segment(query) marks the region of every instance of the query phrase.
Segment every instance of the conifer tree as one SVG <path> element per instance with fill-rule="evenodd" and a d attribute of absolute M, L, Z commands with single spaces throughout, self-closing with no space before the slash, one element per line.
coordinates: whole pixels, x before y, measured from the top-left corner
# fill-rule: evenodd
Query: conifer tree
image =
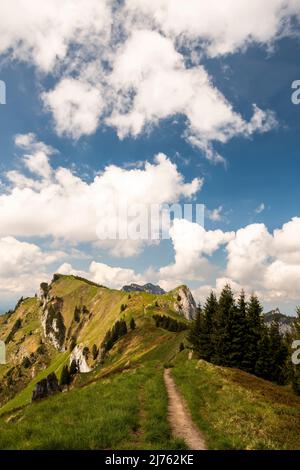
<path fill-rule="evenodd" d="M 221 293 L 215 318 L 216 320 L 216 325 L 213 336 L 214 346 L 214 353 L 213 362 L 219 365 L 231 366 L 231 352 L 233 333 L 233 324 L 236 312 L 236 306 L 232 290 L 230 286 L 226 284 Z"/>
<path fill-rule="evenodd" d="M 120 322 L 119 331 L 119 337 L 126 335 L 128 330 L 127 329 L 127 325 L 125 320 L 121 320 Z"/>
<path fill-rule="evenodd" d="M 71 381 L 71 376 L 69 370 L 68 365 L 65 365 L 62 370 L 60 381 L 60 385 L 63 386 L 68 385 L 66 386 L 70 385 Z"/>
<path fill-rule="evenodd" d="M 241 368 L 241 369 L 245 368 L 245 363 L 247 343 L 248 329 L 247 319 L 246 314 L 246 305 L 245 294 L 243 290 L 242 290 L 239 297 L 236 308 L 232 309 L 230 317 L 230 332 L 231 338 L 230 343 L 230 351 L 228 361 L 229 365 L 233 367 Z"/>
<path fill-rule="evenodd" d="M 78 367 L 77 363 L 75 359 L 73 359 L 70 366 L 70 370 L 69 371 L 71 376 L 76 375 L 74 374 L 78 373 Z"/>
<path fill-rule="evenodd" d="M 270 334 L 269 329 L 266 325 L 262 325 L 261 338 L 258 343 L 258 356 L 255 367 L 254 374 L 264 379 L 270 380 L 271 374 L 271 366 L 272 368 L 271 359 L 271 355 Z"/>
<path fill-rule="evenodd" d="M 256 295 L 252 294 L 248 303 L 247 304 L 247 321 L 248 329 L 246 347 L 244 361 L 244 370 L 251 373 L 255 373 L 256 364 L 258 360 L 259 356 L 259 344 L 262 338 L 263 325 L 263 321 L 262 316 L 263 309 Z"/>
<path fill-rule="evenodd" d="M 293 360 L 291 368 L 291 372 L 292 384 L 294 392 L 298 395 L 300 395 L 300 363 L 296 363 L 300 360 L 300 354 L 296 351 L 300 349 L 298 345 L 297 349 L 292 349 L 291 353 Z M 291 339 L 290 337 L 291 342 L 300 340 L 300 307 L 297 307 L 297 316 L 293 323 L 292 330 Z"/>
<path fill-rule="evenodd" d="M 130 328 L 133 332 L 134 329 L 135 331 L 136 325 L 134 318 L 132 317 L 130 321 Z"/>
<path fill-rule="evenodd" d="M 280 332 L 278 319 L 275 319 L 272 323 L 270 330 L 270 359 L 271 363 L 270 374 L 270 380 L 282 385 L 286 382 L 287 378 L 287 372 L 286 363 L 288 355 L 288 351 L 286 346 L 282 335 Z"/>
<path fill-rule="evenodd" d="M 212 290 L 210 296 L 206 300 L 203 311 L 203 317 L 201 330 L 199 338 L 199 347 L 201 356 L 204 360 L 211 361 L 214 355 L 214 344 L 213 339 L 214 323 L 217 310 L 218 304 L 216 296 Z"/>
<path fill-rule="evenodd" d="M 197 310 L 194 321 L 192 323 L 188 337 L 188 339 L 190 342 L 193 348 L 198 354 L 199 356 L 200 352 L 200 336 L 202 331 L 203 321 L 203 316 L 202 309 L 200 304 L 198 304 Z"/>
<path fill-rule="evenodd" d="M 98 356 L 99 351 L 95 343 L 92 348 L 92 352 L 93 360 L 97 360 L 96 359 Z"/>

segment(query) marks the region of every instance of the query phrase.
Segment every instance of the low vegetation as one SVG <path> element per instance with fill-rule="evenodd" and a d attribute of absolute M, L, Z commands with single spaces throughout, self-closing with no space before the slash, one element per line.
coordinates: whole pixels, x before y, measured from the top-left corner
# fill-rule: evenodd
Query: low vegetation
<path fill-rule="evenodd" d="M 288 389 L 239 370 L 215 366 L 202 360 L 186 360 L 186 354 L 184 350 L 178 357 L 172 370 L 172 374 L 179 389 L 187 402 L 195 422 L 204 433 L 210 449 L 292 449 L 300 449 L 300 399 Z"/>
<path fill-rule="evenodd" d="M 284 384 L 288 382 L 290 374 L 290 359 L 287 339 L 280 333 L 278 320 L 274 321 L 269 329 L 264 323 L 262 314 L 263 310 L 258 298 L 253 294 L 247 302 L 243 291 L 236 303 L 231 287 L 227 284 L 221 293 L 218 300 L 213 292 L 207 299 L 203 309 L 199 306 L 196 318 L 193 324 L 189 335 L 189 339 L 198 357 L 217 365 L 235 367 L 280 384 Z"/>
<path fill-rule="evenodd" d="M 119 374 L 79 389 L 75 389 L 68 393 L 56 395 L 33 405 L 6 415 L 0 420 L 0 449 L 105 449 L 109 448 L 122 449 L 180 449 L 185 447 L 183 443 L 172 439 L 167 419 L 167 398 L 163 381 L 162 369 L 151 363 L 137 369 Z"/>

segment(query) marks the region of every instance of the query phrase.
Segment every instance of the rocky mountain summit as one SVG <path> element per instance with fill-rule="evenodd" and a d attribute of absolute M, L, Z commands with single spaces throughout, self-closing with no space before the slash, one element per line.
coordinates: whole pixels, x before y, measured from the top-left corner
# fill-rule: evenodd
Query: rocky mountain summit
<path fill-rule="evenodd" d="M 129 284 L 131 285 L 126 285 L 122 287 L 122 291 L 129 292 L 135 292 L 133 291 L 140 292 L 147 292 L 156 295 L 164 295 L 166 292 L 158 285 L 153 285 L 152 283 L 148 283 L 143 285 L 139 285 L 134 283 Z"/>
<path fill-rule="evenodd" d="M 276 308 L 264 314 L 264 320 L 268 327 L 269 326 L 270 326 L 274 320 L 279 321 L 280 330 L 282 333 L 286 333 L 291 331 L 292 324 L 294 320 L 294 317 L 289 316 L 282 313 L 281 312 L 279 308 Z"/>

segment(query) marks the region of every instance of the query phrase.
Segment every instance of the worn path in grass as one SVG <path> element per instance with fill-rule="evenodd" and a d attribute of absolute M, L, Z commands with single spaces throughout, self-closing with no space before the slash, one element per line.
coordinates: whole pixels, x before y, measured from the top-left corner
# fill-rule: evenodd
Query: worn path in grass
<path fill-rule="evenodd" d="M 187 445 L 192 450 L 206 450 L 205 440 L 193 422 L 191 416 L 183 399 L 177 389 L 174 381 L 171 375 L 171 369 L 165 369 L 164 376 L 165 383 L 169 399 L 168 412 L 169 421 L 171 426 L 174 437 L 183 439 Z"/>

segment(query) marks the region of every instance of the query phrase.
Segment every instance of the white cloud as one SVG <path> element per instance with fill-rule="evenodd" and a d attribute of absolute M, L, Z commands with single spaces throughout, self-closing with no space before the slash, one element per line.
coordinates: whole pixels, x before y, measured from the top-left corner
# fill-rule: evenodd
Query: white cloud
<path fill-rule="evenodd" d="M 290 300 L 299 298 L 298 285 L 298 279 L 300 275 L 300 242 L 299 238 L 300 218 L 296 217 L 290 221 L 283 225 L 281 229 L 276 229 L 271 235 L 264 224 L 253 224 L 237 231 L 235 239 L 230 242 L 227 247 L 228 256 L 227 273 L 232 279 L 245 285 L 261 291 L 265 298 L 289 298 Z"/>
<path fill-rule="evenodd" d="M 234 236 L 234 232 L 222 232 L 221 230 L 207 231 L 200 225 L 184 219 L 175 219 L 173 226 L 170 230 L 170 234 L 175 252 L 175 260 L 174 264 L 160 268 L 159 273 L 160 279 L 165 281 L 169 279 L 173 280 L 178 279 L 199 280 L 207 278 L 212 272 L 213 268 L 208 260 L 206 256 L 210 256 L 222 246 L 227 244 Z"/>
<path fill-rule="evenodd" d="M 270 44 L 281 35 L 291 33 L 291 26 L 289 22 L 291 15 L 300 13 L 300 4 L 299 0 L 258 0 L 238 0 L 221 0 L 200 1 L 196 0 L 189 0 L 187 8 L 182 8 L 182 0 L 126 0 L 127 9 L 137 23 L 148 25 L 154 22 L 157 28 L 162 29 L 165 34 L 182 42 L 188 41 L 193 42 L 198 41 L 207 54 L 212 57 L 242 50 L 252 43 Z M 133 20 L 128 22 L 128 27 Z"/>
<path fill-rule="evenodd" d="M 109 39 L 112 18 L 109 3 L 105 0 L 86 0 L 82 3 L 82 0 L 48 0 L 44 2 L 37 0 L 12 0 L 0 3 L 0 54 L 9 53 L 14 59 L 32 62 L 43 72 L 49 72 L 62 63 L 71 55 L 70 45 L 75 45 L 79 48 L 83 58 L 95 49 L 99 50 L 100 46 Z"/>
<path fill-rule="evenodd" d="M 40 282 L 44 279 L 50 277 L 47 271 L 51 265 L 67 255 L 59 251 L 47 252 L 43 251 L 40 247 L 35 244 L 26 242 L 20 241 L 13 237 L 9 236 L 0 238 L 0 257 L 1 261 L 0 270 L 0 294 L 13 295 L 17 293 L 24 295 L 31 294 L 37 289 Z"/>
<path fill-rule="evenodd" d="M 185 221 L 179 221 L 175 224 L 172 234 L 175 256 L 175 263 L 160 269 L 158 274 L 162 285 L 169 286 L 192 280 L 204 283 L 193 289 L 196 298 L 201 301 L 212 289 L 219 293 L 227 282 L 231 285 L 236 294 L 243 288 L 248 294 L 256 292 L 264 302 L 296 301 L 300 299 L 298 286 L 300 281 L 300 241 L 299 236 L 300 218 L 296 217 L 271 234 L 264 224 L 252 224 L 233 232 L 223 232 L 219 230 L 206 232 L 200 227 Z M 223 244 L 227 255 L 227 262 L 224 267 L 219 263 L 215 268 L 205 255 L 210 256 Z"/>
<path fill-rule="evenodd" d="M 58 268 L 57 272 L 64 274 L 69 274 L 82 276 L 95 282 L 99 284 L 113 288 L 120 289 L 126 284 L 134 282 L 137 283 L 143 283 L 144 279 L 142 275 L 135 273 L 132 269 L 117 267 L 113 267 L 106 264 L 93 261 L 90 265 L 88 272 L 74 269 L 71 264 L 65 263 Z"/>
<path fill-rule="evenodd" d="M 230 241 L 227 247 L 228 257 L 227 272 L 228 276 L 240 282 L 251 282 L 251 280 L 258 280 L 262 278 L 266 266 L 273 240 L 264 224 L 252 224 L 237 231 L 234 239 Z"/>
<path fill-rule="evenodd" d="M 185 138 L 193 145 L 201 149 L 209 160 L 215 163 L 225 161 L 214 149 L 211 142 L 218 141 L 224 143 L 236 135 L 243 135 L 248 136 L 256 132 L 266 132 L 276 125 L 276 120 L 273 113 L 263 111 L 253 104 L 253 115 L 250 121 L 246 122 L 232 107 L 226 99 L 212 84 L 211 79 L 202 66 L 186 69 L 184 62 L 184 57 L 176 51 L 172 41 L 155 31 L 138 30 L 133 31 L 127 42 L 118 49 L 114 61 L 110 81 L 115 91 L 114 99 L 115 105 L 111 116 L 106 119 L 107 124 L 116 127 L 120 139 L 129 134 L 136 136 L 149 126 L 155 125 L 162 119 L 178 114 L 184 114 L 187 120 L 186 125 Z"/>
<path fill-rule="evenodd" d="M 292 33 L 289 21 L 292 14 L 299 11 L 299 0 L 266 0 L 262 6 L 260 0 L 250 1 L 223 0 L 222 9 L 218 0 L 210 2 L 190 0 L 189 8 L 183 9 L 179 0 L 127 0 L 124 7 L 109 0 L 88 0 L 84 3 L 80 0 L 50 0 L 42 3 L 38 0 L 13 0 L 0 6 L 0 55 L 11 53 L 9 57 L 35 64 L 38 69 L 52 74 L 55 81 L 52 89 L 42 92 L 41 96 L 45 109 L 51 112 L 57 133 L 76 139 L 94 133 L 100 125 L 105 123 L 116 128 L 120 139 L 126 135 L 136 136 L 159 124 L 163 119 L 181 114 L 186 118 L 185 138 L 190 144 L 200 149 L 209 160 L 215 163 L 225 161 L 213 146 L 215 142 L 225 143 L 235 136 L 249 136 L 256 132 L 267 132 L 278 124 L 272 111 L 259 109 L 253 102 L 253 116 L 248 122 L 237 112 L 223 94 L 213 85 L 213 81 L 201 63 L 201 57 L 191 62 L 190 58 L 195 57 L 199 46 L 212 56 L 238 50 L 253 42 L 268 45 L 284 31 Z"/>
<path fill-rule="evenodd" d="M 100 117 L 103 109 L 103 99 L 101 93 L 101 85 L 94 86 L 86 81 L 72 78 L 63 78 L 56 86 L 53 90 L 43 94 L 42 99 L 47 110 L 52 112 L 55 123 L 55 127 L 59 136 L 65 134 L 75 139 L 77 139 L 83 135 L 89 135 L 95 132 L 98 126 Z"/>
<path fill-rule="evenodd" d="M 213 221 L 213 222 L 217 222 L 222 220 L 222 216 L 223 206 L 219 206 L 219 207 L 214 209 L 210 211 L 206 211 L 208 214 L 209 219 Z"/>
<path fill-rule="evenodd" d="M 257 214 L 261 214 L 265 209 L 265 205 L 266 204 L 262 203 L 255 209 L 255 213 Z"/>
<path fill-rule="evenodd" d="M 127 221 L 127 213 L 121 214 L 117 212 L 120 203 L 126 204 L 129 209 L 138 203 L 147 206 L 154 204 L 175 203 L 181 198 L 189 198 L 196 194 L 201 188 L 202 180 L 196 177 L 191 183 L 186 183 L 174 164 L 163 154 L 155 156 L 154 163 L 146 162 L 144 168 L 132 169 L 126 169 L 111 165 L 107 167 L 89 183 L 85 182 L 66 168 L 59 168 L 45 173 L 46 178 L 39 180 L 28 178 L 21 173 L 16 171 L 7 173 L 12 184 L 0 196 L 0 236 L 9 235 L 27 237 L 43 237 L 50 236 L 54 239 L 62 239 L 74 243 L 85 242 L 97 242 L 98 246 L 108 249 L 115 255 L 129 256 L 139 253 L 145 242 L 141 240 L 128 241 L 126 236 L 124 240 L 108 241 L 99 239 L 99 233 L 104 225 L 112 226 L 118 222 L 122 227 Z M 41 169 L 45 169 L 43 160 L 41 168 L 37 167 L 39 152 L 25 158 L 25 164 L 31 163 L 31 170 L 41 175 Z M 128 224 L 129 229 L 137 225 L 134 216 Z M 35 148 L 39 144 L 35 141 Z M 16 140 L 20 142 L 20 137 Z"/>

